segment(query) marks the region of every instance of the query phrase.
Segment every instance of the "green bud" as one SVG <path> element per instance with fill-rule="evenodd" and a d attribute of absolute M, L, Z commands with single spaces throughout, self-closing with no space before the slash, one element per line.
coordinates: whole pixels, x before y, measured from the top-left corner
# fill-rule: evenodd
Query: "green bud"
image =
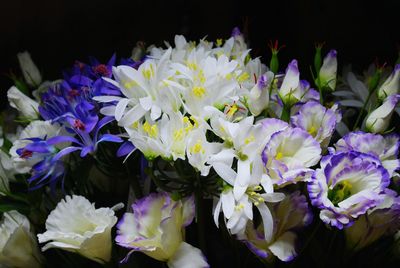
<path fill-rule="evenodd" d="M 322 59 L 321 55 L 322 45 L 316 45 L 315 49 L 314 62 L 314 66 L 316 74 L 318 75 L 319 72 L 322 65 Z"/>
<path fill-rule="evenodd" d="M 368 87 L 370 91 L 371 91 L 375 90 L 379 83 L 382 72 L 382 70 L 381 68 L 377 68 L 376 72 L 370 77 L 369 76 L 368 83 Z"/>
<path fill-rule="evenodd" d="M 272 71 L 276 75 L 279 69 L 279 63 L 278 54 L 280 50 L 281 49 L 285 46 L 283 45 L 279 47 L 278 42 L 278 40 L 276 40 L 273 44 L 272 40 L 269 44 L 270 49 L 272 54 L 270 62 L 270 71 Z"/>
<path fill-rule="evenodd" d="M 278 52 L 272 52 L 272 55 L 270 63 L 270 69 L 274 74 L 278 74 L 277 73 L 279 69 L 279 63 L 278 56 Z"/>

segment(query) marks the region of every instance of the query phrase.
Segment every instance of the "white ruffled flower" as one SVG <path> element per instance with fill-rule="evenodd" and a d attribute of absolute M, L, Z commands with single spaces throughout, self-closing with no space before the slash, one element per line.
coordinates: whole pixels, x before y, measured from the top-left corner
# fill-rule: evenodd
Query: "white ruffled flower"
<path fill-rule="evenodd" d="M 366 121 L 366 128 L 369 132 L 378 133 L 383 133 L 388 127 L 390 122 L 391 116 L 393 113 L 397 105 L 400 100 L 400 96 L 399 94 L 397 95 L 392 95 L 387 98 L 381 106 L 380 106 L 372 112 L 370 114 L 367 118 Z"/>
<path fill-rule="evenodd" d="M 11 107 L 12 107 L 18 110 L 23 117 L 31 119 L 35 119 L 38 118 L 38 110 L 39 104 L 24 94 L 17 88 L 13 85 L 7 92 L 7 96 Z"/>
<path fill-rule="evenodd" d="M 40 85 L 42 81 L 42 78 L 40 73 L 37 67 L 33 61 L 29 52 L 25 51 L 24 52 L 18 53 L 17 56 L 24 78 L 28 85 L 32 87 L 36 87 Z"/>
<path fill-rule="evenodd" d="M 66 196 L 65 200 L 60 201 L 57 205 L 55 209 L 51 212 L 46 221 L 46 232 L 42 234 L 38 234 L 39 243 L 49 242 L 41 249 L 44 251 L 51 248 L 58 248 L 77 253 L 96 262 L 103 263 L 108 262 L 111 257 L 111 250 L 112 246 L 111 235 L 111 230 L 117 221 L 117 217 L 114 214 L 114 210 L 109 208 L 101 208 L 97 209 L 85 197 L 73 195 L 73 196 Z"/>
<path fill-rule="evenodd" d="M 24 154 L 20 155 L 17 152 L 17 150 L 23 148 L 28 144 L 33 142 L 27 139 L 34 138 L 50 138 L 56 136 L 60 133 L 61 129 L 57 124 L 53 124 L 49 121 L 42 121 L 38 120 L 32 122 L 23 130 L 21 132 L 18 139 L 14 142 L 12 147 L 10 149 L 10 154 L 13 162 L 14 168 L 17 173 L 27 173 L 31 170 L 32 166 L 42 160 L 38 158 L 32 157 L 25 157 Z M 30 156 L 28 151 L 26 156 Z"/>
<path fill-rule="evenodd" d="M 21 268 L 28 267 L 37 268 L 42 266 L 41 264 L 42 260 L 35 237 L 32 233 L 31 227 L 28 219 L 23 215 L 15 211 L 10 211 L 3 214 L 3 218 L 0 222 L 0 267 L 12 267 Z"/>

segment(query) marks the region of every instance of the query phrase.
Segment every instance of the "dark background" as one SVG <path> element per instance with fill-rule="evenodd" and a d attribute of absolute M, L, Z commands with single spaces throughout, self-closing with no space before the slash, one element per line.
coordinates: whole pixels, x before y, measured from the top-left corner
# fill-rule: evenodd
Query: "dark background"
<path fill-rule="evenodd" d="M 326 41 L 325 49 L 334 48 L 338 49 L 340 65 L 351 62 L 357 70 L 365 69 L 377 56 L 381 63 L 386 62 L 393 64 L 397 57 L 397 45 L 400 40 L 399 22 L 400 14 L 400 1 L 396 0 L 365 1 L 359 0 L 336 1 L 330 0 L 307 0 L 299 1 L 289 0 L 263 1 L 266 7 L 261 6 L 261 1 L 247 0 L 198 1 L 178 0 L 163 1 L 149 0 L 124 1 L 120 0 L 13 0 L 0 3 L 0 90 L 1 108 L 5 105 L 5 92 L 13 83 L 4 76 L 11 70 L 18 73 L 18 65 L 15 54 L 20 51 L 28 50 L 41 70 L 45 79 L 55 79 L 60 77 L 62 69 L 71 66 L 76 59 L 86 61 L 88 56 L 94 56 L 105 62 L 115 51 L 119 57 L 128 57 L 132 48 L 139 39 L 149 44 L 155 43 L 161 45 L 161 40 L 173 40 L 175 33 L 184 34 L 189 39 L 198 39 L 208 35 L 209 39 L 228 37 L 233 27 L 238 26 L 246 32 L 254 56 L 262 56 L 267 63 L 269 59 L 268 40 L 277 39 L 287 47 L 280 53 L 282 66 L 292 58 L 298 58 L 305 78 L 309 76 L 308 66 L 312 63 L 314 45 L 315 41 Z"/>

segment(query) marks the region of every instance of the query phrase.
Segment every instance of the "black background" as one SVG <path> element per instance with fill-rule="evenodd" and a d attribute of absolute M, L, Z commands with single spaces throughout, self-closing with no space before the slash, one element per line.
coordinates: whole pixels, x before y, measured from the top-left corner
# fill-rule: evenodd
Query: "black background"
<path fill-rule="evenodd" d="M 305 0 L 301 1 L 287 0 L 274 1 L 234 0 L 211 1 L 207 0 L 198 1 L 178 0 L 163 1 L 147 0 L 126 1 L 118 0 L 15 0 L 1 1 L 0 8 L 0 84 L 2 107 L 5 103 L 5 93 L 12 83 L 5 75 L 11 70 L 19 73 L 16 52 L 28 50 L 47 80 L 60 78 L 62 69 L 71 66 L 76 59 L 86 61 L 88 56 L 94 56 L 105 62 L 115 51 L 120 56 L 129 56 L 132 48 L 139 39 L 149 44 L 155 43 L 161 45 L 163 40 L 173 40 L 175 33 L 184 34 L 189 39 L 198 39 L 207 35 L 210 39 L 229 37 L 233 26 L 239 26 L 244 30 L 249 40 L 253 55 L 262 57 L 266 63 L 269 59 L 268 40 L 278 39 L 287 46 L 280 55 L 282 64 L 286 64 L 292 58 L 299 58 L 304 78 L 308 76 L 308 67 L 312 62 L 314 43 L 318 41 L 326 41 L 326 48 L 337 48 L 340 66 L 351 62 L 356 69 L 361 70 L 365 68 L 378 57 L 381 63 L 386 62 L 393 64 L 397 57 L 397 48 L 400 37 L 399 25 L 400 13 L 400 1 L 396 0 L 365 1 L 359 0 L 338 1 L 328 0 Z"/>

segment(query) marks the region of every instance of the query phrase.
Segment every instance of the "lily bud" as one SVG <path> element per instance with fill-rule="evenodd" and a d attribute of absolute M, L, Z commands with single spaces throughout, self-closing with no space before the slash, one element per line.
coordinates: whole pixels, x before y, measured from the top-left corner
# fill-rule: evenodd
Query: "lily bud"
<path fill-rule="evenodd" d="M 320 68 L 318 77 L 320 85 L 323 88 L 328 88 L 332 91 L 334 90 L 336 86 L 337 74 L 337 54 L 336 50 L 331 50 L 325 57 L 323 61 L 322 67 Z"/>
<path fill-rule="evenodd" d="M 391 95 L 399 93 L 400 89 L 400 64 L 397 64 L 394 69 L 392 73 L 381 86 L 378 90 L 378 98 L 382 100 Z"/>
<path fill-rule="evenodd" d="M 42 81 L 42 78 L 40 73 L 37 67 L 33 61 L 29 52 L 26 51 L 24 52 L 16 54 L 25 80 L 28 85 L 32 87 L 36 87 L 40 85 Z"/>
<path fill-rule="evenodd" d="M 366 127 L 369 132 L 376 133 L 382 133 L 386 130 L 389 125 L 391 116 L 396 106 L 400 99 L 400 95 L 391 95 L 385 100 L 383 104 L 373 111 L 368 117 L 366 121 Z"/>

